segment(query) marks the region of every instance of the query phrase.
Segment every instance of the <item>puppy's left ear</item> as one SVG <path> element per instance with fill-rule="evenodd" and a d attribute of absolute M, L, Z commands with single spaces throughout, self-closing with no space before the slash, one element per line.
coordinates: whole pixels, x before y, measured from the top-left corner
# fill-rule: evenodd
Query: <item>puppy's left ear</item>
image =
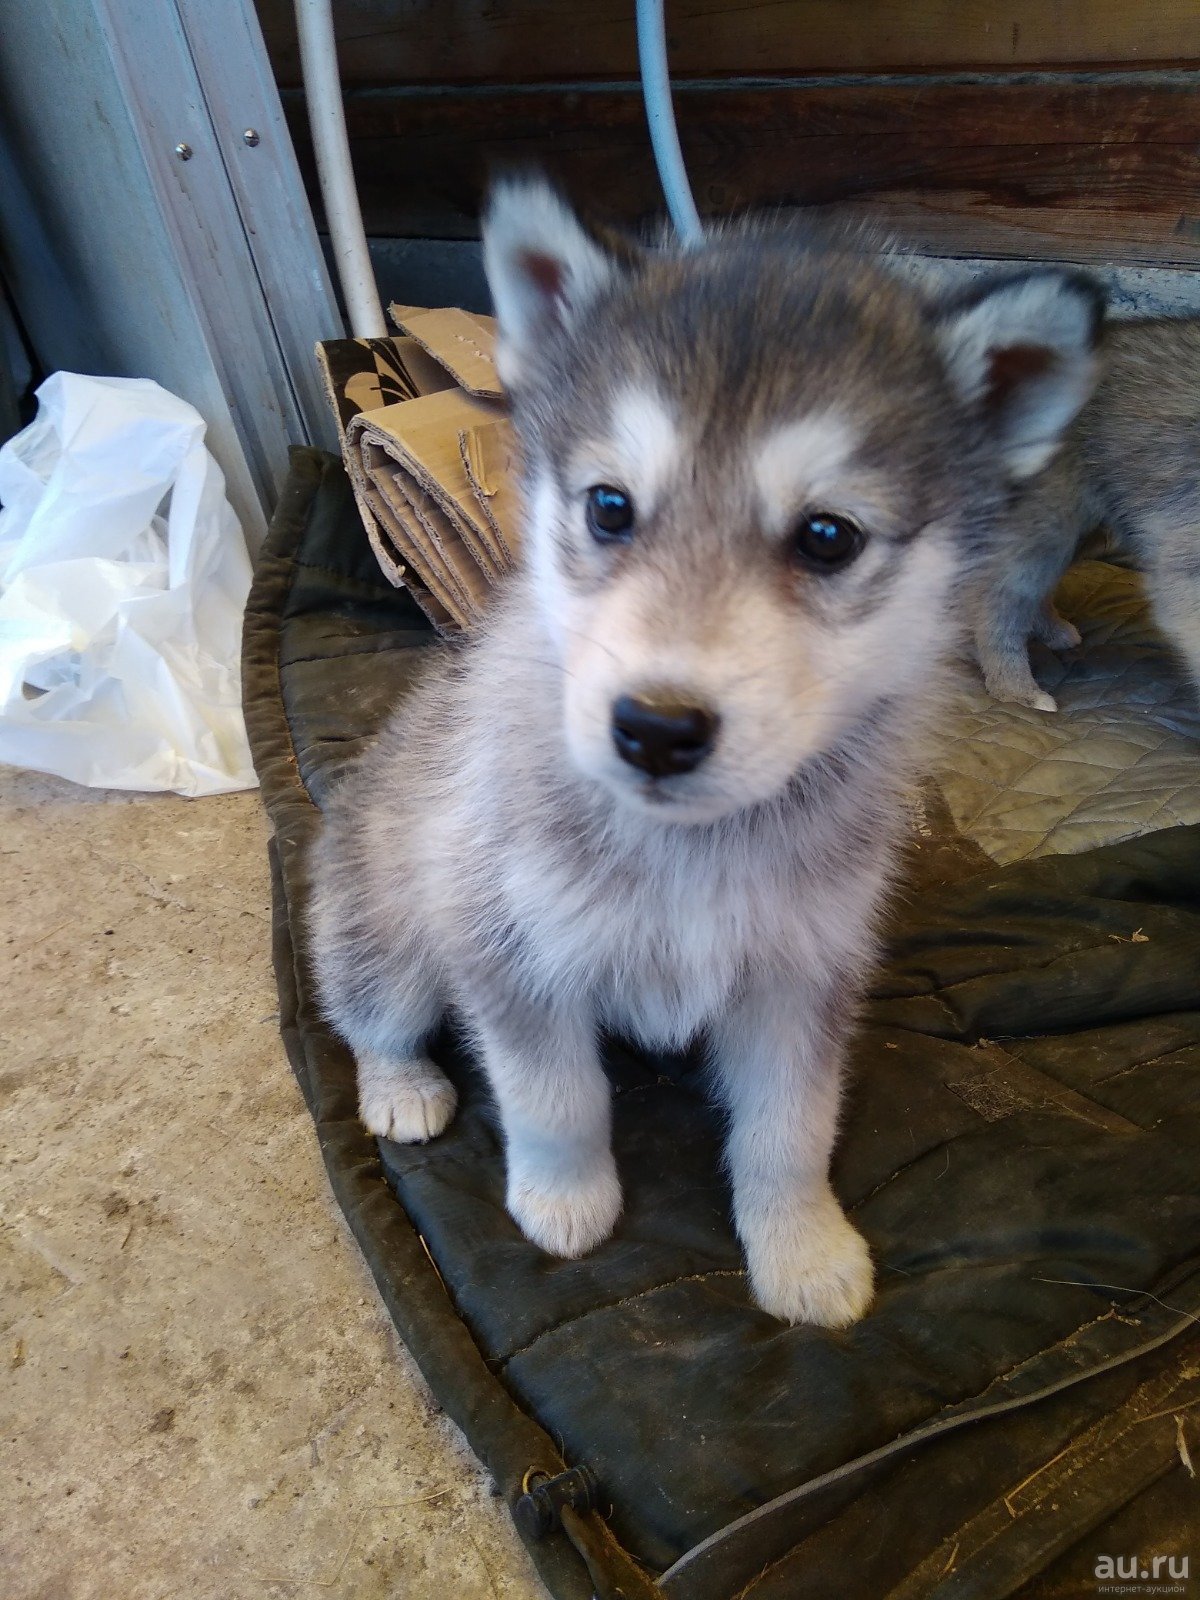
<path fill-rule="evenodd" d="M 1097 376 L 1096 351 L 1103 319 L 1104 293 L 1099 284 L 1085 274 L 1049 269 L 1030 272 L 985 288 L 949 308 L 939 319 L 939 337 L 950 376 L 962 398 L 980 413 L 998 441 L 1007 471 L 1016 480 L 1031 477 L 1047 465 L 1060 445 L 1063 434 L 1092 392 Z"/>
<path fill-rule="evenodd" d="M 502 380 L 509 388 L 520 382 L 548 338 L 571 324 L 626 267 L 616 254 L 588 232 L 554 188 L 541 177 L 505 180 L 492 188 L 482 225 L 486 273 L 498 320 L 498 366 Z"/>

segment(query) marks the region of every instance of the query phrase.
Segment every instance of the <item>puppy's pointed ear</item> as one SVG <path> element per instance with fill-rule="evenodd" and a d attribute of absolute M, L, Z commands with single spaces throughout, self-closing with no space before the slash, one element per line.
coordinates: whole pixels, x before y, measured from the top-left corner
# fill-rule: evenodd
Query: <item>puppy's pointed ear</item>
<path fill-rule="evenodd" d="M 502 381 L 509 387 L 519 383 L 542 342 L 557 329 L 567 326 L 622 272 L 621 264 L 589 234 L 555 190 L 540 178 L 501 181 L 491 192 L 483 221 L 484 260 L 498 323 L 499 336 L 497 362 Z"/>
<path fill-rule="evenodd" d="M 988 287 L 949 307 L 939 319 L 939 335 L 950 376 L 963 399 L 980 413 L 998 441 L 1007 470 L 1017 480 L 1033 476 L 1048 463 L 1061 443 L 1063 434 L 1091 393 L 1097 376 L 1096 350 L 1103 318 L 1104 298 L 1100 285 L 1084 274 L 1050 269 L 1030 272 Z"/>

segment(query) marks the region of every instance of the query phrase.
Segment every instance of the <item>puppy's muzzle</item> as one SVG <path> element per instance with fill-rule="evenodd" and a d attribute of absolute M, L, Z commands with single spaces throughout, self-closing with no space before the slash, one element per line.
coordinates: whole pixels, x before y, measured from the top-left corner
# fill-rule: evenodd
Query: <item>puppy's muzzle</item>
<path fill-rule="evenodd" d="M 614 745 L 622 760 L 656 779 L 688 773 L 698 767 L 713 750 L 719 725 L 718 715 L 702 705 L 687 702 L 672 691 L 620 696 L 614 704 L 612 714 L 612 734 Z"/>

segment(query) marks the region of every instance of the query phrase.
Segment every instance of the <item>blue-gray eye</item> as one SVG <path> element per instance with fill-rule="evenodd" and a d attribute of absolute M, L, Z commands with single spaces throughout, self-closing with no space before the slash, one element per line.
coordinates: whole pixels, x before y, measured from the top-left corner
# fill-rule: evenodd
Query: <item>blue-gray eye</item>
<path fill-rule="evenodd" d="M 800 562 L 816 570 L 829 571 L 844 567 L 857 557 L 865 541 L 862 530 L 846 516 L 818 511 L 803 515 L 795 528 L 792 543 L 793 553 Z"/>
<path fill-rule="evenodd" d="M 631 499 L 624 491 L 609 485 L 596 485 L 587 490 L 587 523 L 592 536 L 600 543 L 627 542 L 631 535 L 634 519 L 634 507 Z"/>

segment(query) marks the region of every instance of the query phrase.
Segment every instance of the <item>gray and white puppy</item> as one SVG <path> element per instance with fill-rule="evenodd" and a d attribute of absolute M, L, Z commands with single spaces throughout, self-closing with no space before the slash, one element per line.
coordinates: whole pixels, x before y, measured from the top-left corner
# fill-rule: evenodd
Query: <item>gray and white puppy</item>
<path fill-rule="evenodd" d="M 959 640 L 960 582 L 977 557 L 1006 479 L 1042 466 L 1078 362 L 1089 360 L 1091 303 L 1061 276 L 939 314 L 853 246 L 750 225 L 714 234 L 698 247 L 622 258 L 595 241 L 548 186 L 522 181 L 496 190 L 485 221 L 486 262 L 500 327 L 500 366 L 525 454 L 526 555 L 468 645 L 431 652 L 427 672 L 333 799 L 315 861 L 314 947 L 323 1009 L 357 1057 L 362 1116 L 371 1132 L 404 1142 L 432 1138 L 450 1122 L 456 1094 L 424 1047 L 448 1007 L 464 1022 L 494 1091 L 507 1148 L 507 1207 L 526 1237 L 552 1254 L 579 1257 L 610 1235 L 623 1203 L 610 1142 L 610 1091 L 596 1039 L 607 1028 L 659 1049 L 706 1038 L 716 1092 L 727 1109 L 734 1216 L 758 1304 L 782 1318 L 840 1327 L 862 1315 L 873 1293 L 870 1255 L 828 1182 L 845 1041 L 874 952 L 874 920 L 894 866 L 918 733 L 935 694 L 938 664 Z M 1004 357 L 1034 344 L 1054 352 L 1044 367 Z"/>
<path fill-rule="evenodd" d="M 1050 598 L 1085 534 L 1103 522 L 1131 552 L 1145 573 L 1155 619 L 1179 652 L 1194 684 L 1200 689 L 1200 320 L 1179 318 L 1113 322 L 1100 331 L 1097 314 L 1097 349 L 1090 395 L 1049 466 L 1018 487 L 994 546 L 993 559 L 977 594 L 976 646 L 988 691 L 997 699 L 1054 712 L 1055 699 L 1035 683 L 1027 647 L 1031 636 L 1056 649 L 1069 649 L 1081 642 L 1077 629 L 1057 613 Z"/>

